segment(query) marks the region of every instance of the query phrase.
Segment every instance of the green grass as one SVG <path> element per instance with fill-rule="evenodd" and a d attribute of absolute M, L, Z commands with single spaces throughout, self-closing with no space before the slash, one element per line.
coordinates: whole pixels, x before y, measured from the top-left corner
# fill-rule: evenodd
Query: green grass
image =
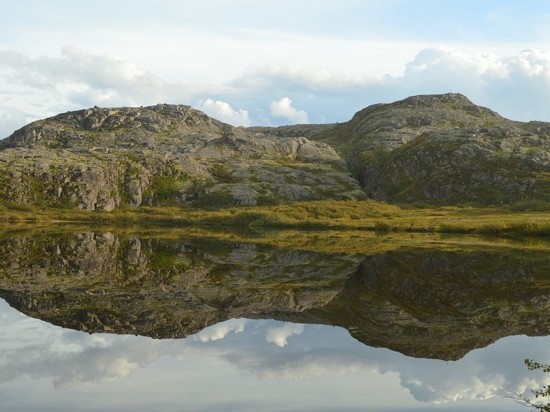
<path fill-rule="evenodd" d="M 352 200 L 348 201 L 329 201 L 299 202 L 269 206 L 220 208 L 216 209 L 203 209 L 188 207 L 143 207 L 136 209 L 119 209 L 112 212 L 90 212 L 67 209 L 41 208 L 8 204 L 0 204 L 0 223 L 15 225 L 24 225 L 30 222 L 45 225 L 58 222 L 74 222 L 121 226 L 138 225 L 193 226 L 239 228 L 313 229 L 336 230 L 365 230 L 379 232 L 400 232 L 474 234 L 496 236 L 536 236 L 543 237 L 550 236 L 550 207 L 545 208 L 539 203 L 536 210 L 517 210 L 512 207 L 461 207 L 455 206 L 441 207 L 407 208 L 370 200 L 364 201 Z"/>

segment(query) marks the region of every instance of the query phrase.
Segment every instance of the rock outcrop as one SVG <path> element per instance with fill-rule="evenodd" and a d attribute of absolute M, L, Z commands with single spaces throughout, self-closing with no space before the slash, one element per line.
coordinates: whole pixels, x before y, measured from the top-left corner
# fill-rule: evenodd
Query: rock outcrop
<path fill-rule="evenodd" d="M 455 203 L 496 204 L 523 201 L 550 201 L 550 123 L 536 122 L 522 123 L 509 120 L 488 109 L 477 106 L 460 94 L 413 96 L 394 103 L 369 106 L 355 114 L 349 122 L 339 124 L 238 128 L 225 124 L 187 106 L 159 105 L 150 107 L 109 109 L 95 108 L 67 113 L 27 125 L 0 143 L 0 201 L 43 206 L 62 206 L 87 210 L 112 210 L 121 206 L 135 207 L 191 204 L 199 206 L 253 205 L 270 204 L 299 200 L 372 198 L 391 202 L 408 203 L 451 204 Z"/>
<path fill-rule="evenodd" d="M 370 198 L 402 203 L 419 202 L 438 204 L 466 203 L 487 204 L 532 200 L 550 201 L 550 123 L 536 122 L 523 123 L 509 120 L 488 109 L 476 105 L 459 93 L 439 95 L 415 96 L 394 103 L 373 105 L 356 113 L 350 121 L 319 132 L 313 139 L 331 144 L 345 154 L 352 170 Z"/>
<path fill-rule="evenodd" d="M 65 206 L 88 210 L 112 210 L 122 205 L 137 207 L 144 205 L 158 206 L 191 203 L 203 206 L 250 205 L 298 200 L 363 198 L 364 194 L 356 181 L 348 173 L 346 163 L 336 151 L 326 144 L 312 141 L 302 136 L 281 137 L 274 138 L 263 133 L 233 127 L 210 118 L 203 113 L 186 106 L 158 105 L 153 107 L 110 109 L 96 108 L 63 114 L 25 126 L 0 143 L 0 200 L 22 204 L 46 206 Z"/>

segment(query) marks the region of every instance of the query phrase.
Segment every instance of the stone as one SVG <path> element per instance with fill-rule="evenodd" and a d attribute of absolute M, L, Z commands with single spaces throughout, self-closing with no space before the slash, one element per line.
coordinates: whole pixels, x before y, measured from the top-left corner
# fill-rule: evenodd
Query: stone
<path fill-rule="evenodd" d="M 490 204 L 528 200 L 550 201 L 550 124 L 542 122 L 517 122 L 506 119 L 491 110 L 477 106 L 460 94 L 411 96 L 395 103 L 372 105 L 356 113 L 350 121 L 338 124 L 235 128 L 188 106 L 164 104 L 138 108 L 94 108 L 65 113 L 27 125 L 0 142 L 0 201 L 45 206 L 62 206 L 91 210 L 110 211 L 122 206 L 139 207 L 189 204 L 218 206 L 271 204 L 290 201 L 325 199 L 362 199 L 367 197 L 397 203 L 418 202 L 437 204 L 471 203 Z"/>

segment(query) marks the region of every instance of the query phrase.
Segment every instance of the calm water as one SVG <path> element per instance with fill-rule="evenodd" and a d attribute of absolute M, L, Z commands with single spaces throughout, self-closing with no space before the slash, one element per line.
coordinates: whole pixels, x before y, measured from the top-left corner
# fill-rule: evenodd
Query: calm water
<path fill-rule="evenodd" d="M 547 244 L 507 244 L 461 238 L 379 238 L 364 234 L 343 238 L 330 234 L 272 234 L 255 238 L 232 235 L 219 240 L 185 232 L 137 233 L 94 231 L 4 233 L 0 241 L 0 385 L 1 410 L 18 411 L 242 411 L 409 411 L 413 410 L 502 411 L 529 410 L 507 398 L 511 392 L 522 392 L 550 382 L 550 377 L 528 371 L 523 364 L 524 357 L 550 363 L 550 274 Z M 280 243 L 286 238 L 285 247 L 269 246 Z"/>

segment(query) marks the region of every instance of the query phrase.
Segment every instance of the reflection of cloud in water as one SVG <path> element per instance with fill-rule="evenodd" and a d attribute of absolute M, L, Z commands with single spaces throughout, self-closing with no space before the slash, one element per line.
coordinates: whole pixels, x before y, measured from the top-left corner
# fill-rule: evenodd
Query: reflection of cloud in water
<path fill-rule="evenodd" d="M 23 346 L 15 350 L 2 351 L 0 358 L 2 365 L 0 373 L 0 382 L 10 381 L 25 375 L 35 378 L 52 378 L 56 388 L 70 387 L 79 382 L 102 382 L 117 378 L 126 377 L 136 368 L 146 365 L 158 357 L 154 343 L 150 340 L 137 341 L 133 339 L 108 340 L 109 342 L 100 343 L 90 340 L 77 349 L 67 350 L 64 341 L 68 337 L 58 333 L 52 333 L 47 339 L 32 345 Z"/>
<path fill-rule="evenodd" d="M 410 358 L 389 350 L 367 347 L 350 338 L 346 331 L 339 328 L 302 325 L 272 321 L 232 320 L 215 325 L 186 340 L 157 340 L 140 337 L 99 334 L 90 335 L 60 328 L 21 315 L 0 299 L 0 382 L 12 381 L 24 376 L 52 379 L 56 388 L 69 387 L 82 382 L 102 382 L 125 377 L 137 369 L 158 361 L 160 357 L 191 359 L 200 366 L 201 358 L 221 359 L 252 375 L 268 379 L 305 379 L 320 375 L 368 372 L 380 374 L 391 372 L 399 375 L 401 383 L 419 401 L 440 403 L 464 399 L 482 399 L 506 395 L 506 390 L 520 393 L 543 384 L 550 384 L 550 378 L 527 370 L 522 361 L 526 356 L 546 363 L 550 358 L 550 338 L 529 338 L 522 336 L 503 339 L 488 348 L 473 351 L 460 361 L 452 362 Z"/>
<path fill-rule="evenodd" d="M 288 344 L 287 340 L 290 336 L 303 333 L 304 327 L 302 324 L 286 323 L 282 326 L 278 327 L 268 327 L 266 335 L 266 342 L 273 343 L 280 347 L 284 347 Z"/>
<path fill-rule="evenodd" d="M 243 332 L 247 320 L 241 318 L 239 319 L 233 319 L 210 326 L 202 330 L 202 331 L 195 335 L 201 342 L 205 342 L 219 340 L 225 338 L 230 332 L 239 333 Z"/>

